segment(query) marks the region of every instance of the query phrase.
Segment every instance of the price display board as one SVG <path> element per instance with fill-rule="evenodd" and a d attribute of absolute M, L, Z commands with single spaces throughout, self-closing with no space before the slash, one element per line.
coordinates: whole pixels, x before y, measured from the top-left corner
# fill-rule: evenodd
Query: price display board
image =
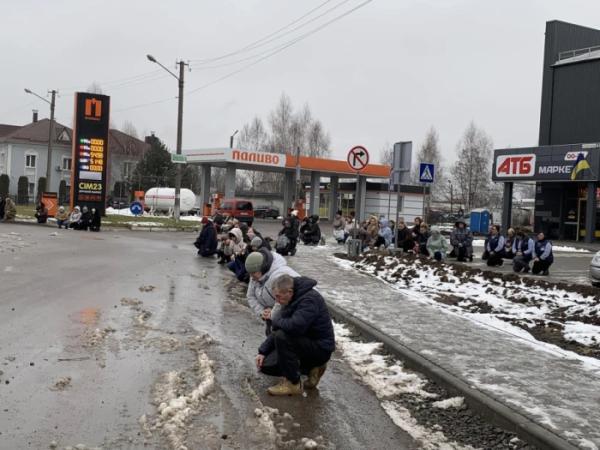
<path fill-rule="evenodd" d="M 87 93 L 76 93 L 75 100 L 75 121 L 73 129 L 73 156 L 71 186 L 71 207 L 78 206 L 82 207 L 95 208 L 103 215 L 104 213 L 108 188 L 107 183 L 108 145 L 110 97 L 102 95 Z"/>

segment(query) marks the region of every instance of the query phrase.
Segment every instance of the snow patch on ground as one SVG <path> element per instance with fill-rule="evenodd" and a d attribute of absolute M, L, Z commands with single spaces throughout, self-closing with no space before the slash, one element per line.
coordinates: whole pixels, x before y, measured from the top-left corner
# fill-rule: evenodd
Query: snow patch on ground
<path fill-rule="evenodd" d="M 196 371 L 196 377 L 199 383 L 189 392 L 185 392 L 185 377 L 183 373 L 178 371 L 171 371 L 163 374 L 159 383 L 155 386 L 153 403 L 157 406 L 157 415 L 153 417 L 142 416 L 139 420 L 140 425 L 147 435 L 158 430 L 166 439 L 169 444 L 169 448 L 173 450 L 189 450 L 186 445 L 187 427 L 192 416 L 198 413 L 202 403 L 215 388 L 215 375 L 213 371 L 213 362 L 204 351 L 198 351 Z"/>
<path fill-rule="evenodd" d="M 600 327 L 595 325 L 586 324 L 578 322 L 568 322 L 564 324 L 564 330 L 563 334 L 567 340 L 572 340 L 587 346 L 596 346 L 600 344 Z"/>
<path fill-rule="evenodd" d="M 351 333 L 348 328 L 338 323 L 334 323 L 334 327 L 337 346 L 354 371 L 359 375 L 361 380 L 373 390 L 381 402 L 382 407 L 395 424 L 406 432 L 420 444 L 421 448 L 431 450 L 448 450 L 471 449 L 471 446 L 462 446 L 455 442 L 449 442 L 444 433 L 421 426 L 405 407 L 394 401 L 394 397 L 404 394 L 415 394 L 423 399 L 430 398 L 436 398 L 438 394 L 433 394 L 424 390 L 427 381 L 417 374 L 406 371 L 401 362 L 381 354 L 382 344 L 357 342 L 351 339 Z"/>
<path fill-rule="evenodd" d="M 526 330 L 539 330 L 550 326 L 563 333 L 565 342 L 574 341 L 600 352 L 600 326 L 593 323 L 600 323 L 600 301 L 597 295 L 587 295 L 548 284 L 536 284 L 522 278 L 506 279 L 501 274 L 464 270 L 453 265 L 435 264 L 425 260 L 372 255 L 354 263 L 338 258 L 334 258 L 341 267 L 348 268 L 349 264 L 367 274 L 371 274 L 412 298 L 463 315 L 480 324 L 514 336 L 541 348 L 560 354 L 564 357 L 579 359 L 595 370 L 600 369 L 600 360 L 575 353 L 568 347 L 562 349 L 553 342 L 542 342 L 537 335 L 533 335 Z"/>
<path fill-rule="evenodd" d="M 105 213 L 108 217 L 108 215 L 129 216 L 134 217 L 135 215 L 131 212 L 129 208 L 117 209 L 111 207 L 107 207 L 109 208 L 106 208 Z"/>
<path fill-rule="evenodd" d="M 464 397 L 453 397 L 451 398 L 431 403 L 434 407 L 442 409 L 446 409 L 451 408 L 460 409 L 465 408 Z"/>

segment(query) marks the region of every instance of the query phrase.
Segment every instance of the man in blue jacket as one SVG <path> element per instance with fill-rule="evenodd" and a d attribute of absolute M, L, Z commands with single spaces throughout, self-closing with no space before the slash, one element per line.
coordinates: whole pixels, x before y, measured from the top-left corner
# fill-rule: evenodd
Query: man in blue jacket
<path fill-rule="evenodd" d="M 518 230 L 512 246 L 512 251 L 514 255 L 513 262 L 513 270 L 518 273 L 522 270 L 524 273 L 528 273 L 530 269 L 529 263 L 533 257 L 534 247 L 534 243 L 533 239 L 527 236 L 523 230 Z"/>
<path fill-rule="evenodd" d="M 533 261 L 532 273 L 535 274 L 549 275 L 549 268 L 554 261 L 551 242 L 547 240 L 543 232 L 540 232 L 537 236 L 537 241 L 535 242 L 533 255 L 534 257 Z"/>
<path fill-rule="evenodd" d="M 311 390 L 317 386 L 326 369 L 326 364 L 335 349 L 334 331 L 328 309 L 323 298 L 314 288 L 317 282 L 307 277 L 292 277 L 288 275 L 281 275 L 274 282 L 272 288 L 273 294 L 277 302 L 284 307 L 279 316 L 272 318 L 272 332 L 261 345 L 256 360 L 257 368 L 267 375 L 282 376 L 283 380 L 278 384 L 267 389 L 269 394 L 278 396 L 302 394 L 301 373 L 309 376 L 303 387 Z"/>

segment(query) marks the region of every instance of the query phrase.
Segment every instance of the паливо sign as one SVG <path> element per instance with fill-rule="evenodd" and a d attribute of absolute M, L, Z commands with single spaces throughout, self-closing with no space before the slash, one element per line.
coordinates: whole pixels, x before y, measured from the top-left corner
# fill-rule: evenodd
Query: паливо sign
<path fill-rule="evenodd" d="M 78 206 L 82 207 L 95 208 L 104 214 L 107 190 L 108 137 L 109 127 L 109 117 L 110 97 L 102 95 L 87 93 L 75 93 L 75 115 L 73 131 L 73 156 L 71 186 L 71 207 Z"/>

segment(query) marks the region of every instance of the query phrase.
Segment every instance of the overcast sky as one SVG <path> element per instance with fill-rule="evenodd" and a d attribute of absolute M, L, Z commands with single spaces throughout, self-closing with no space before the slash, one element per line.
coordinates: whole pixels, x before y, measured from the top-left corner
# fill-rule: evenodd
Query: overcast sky
<path fill-rule="evenodd" d="M 431 125 L 438 129 L 444 160 L 454 161 L 456 143 L 471 119 L 491 136 L 496 147 L 537 145 L 539 118 L 545 21 L 556 19 L 600 29 L 600 2 L 591 0 L 507 0 L 500 2 L 476 0 L 373 0 L 356 11 L 240 73 L 185 96 L 183 149 L 228 145 L 230 134 L 257 115 L 265 119 L 284 91 L 298 108 L 306 102 L 331 135 L 333 156 L 342 159 L 351 146 L 362 143 L 376 158 L 385 143 L 411 139 L 417 148 Z M 0 90 L 0 123 L 23 125 L 31 121 L 31 108 L 39 108 L 41 117 L 48 117 L 48 105 L 23 92 L 25 86 L 43 95 L 48 89 L 59 88 L 60 94 L 56 110 L 57 120 L 71 127 L 74 90 L 84 90 L 95 80 L 112 99 L 112 123 L 117 127 L 130 120 L 141 135 L 154 131 L 170 148 L 176 147 L 177 81 L 145 58 L 148 52 L 173 71 L 176 58 L 191 60 L 191 72 L 186 73 L 187 93 L 258 60 L 252 56 L 262 55 L 361 4 L 365 0 L 331 0 L 294 27 L 338 5 L 322 18 L 250 52 L 244 52 L 206 64 L 200 60 L 218 57 L 242 48 L 266 36 L 321 5 L 325 0 L 199 0 L 191 1 L 124 0 L 95 2 L 80 0 L 21 0 L 4 2 L 0 44 L 2 63 Z M 167 99 L 160 103 L 132 109 L 137 105 Z"/>

